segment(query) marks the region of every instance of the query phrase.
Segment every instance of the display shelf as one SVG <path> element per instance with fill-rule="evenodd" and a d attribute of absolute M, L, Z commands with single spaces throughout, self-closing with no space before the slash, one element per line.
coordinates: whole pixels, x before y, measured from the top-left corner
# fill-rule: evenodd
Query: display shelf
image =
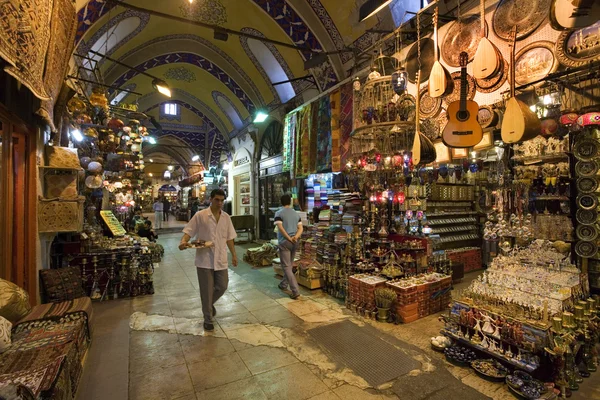
<path fill-rule="evenodd" d="M 445 329 L 441 329 L 440 333 L 449 337 L 455 340 L 461 344 L 466 345 L 491 356 L 510 364 L 515 367 L 524 370 L 528 372 L 534 372 L 537 368 L 514 359 L 510 358 L 498 353 L 490 351 L 487 349 L 470 341 L 451 332 Z"/>
<path fill-rule="evenodd" d="M 437 242 L 440 244 L 443 244 L 459 242 L 468 241 L 478 240 L 480 239 L 478 235 L 473 235 L 468 235 L 471 237 L 465 238 L 455 239 L 449 240 L 452 238 L 439 238 L 441 239 Z"/>
<path fill-rule="evenodd" d="M 557 153 L 555 154 L 542 155 L 534 156 L 514 156 L 511 158 L 513 161 L 527 163 L 545 162 L 558 161 L 562 161 L 570 159 L 568 153 Z"/>
<path fill-rule="evenodd" d="M 432 218 L 450 216 L 471 215 L 478 215 L 479 213 L 475 211 L 455 211 L 457 212 L 439 213 L 426 213 L 427 218 Z"/>
<path fill-rule="evenodd" d="M 478 229 L 478 227 L 473 225 L 469 225 L 469 226 L 462 227 L 458 229 L 454 230 L 445 231 L 433 229 L 431 234 L 449 234 L 453 233 L 469 231 L 476 230 Z M 439 228 L 442 229 L 447 229 L 445 228 Z"/>
<path fill-rule="evenodd" d="M 42 169 L 51 170 L 70 171 L 82 171 L 85 169 L 81 168 L 77 168 L 61 167 L 42 166 L 41 166 L 38 166 L 38 168 Z"/>
<path fill-rule="evenodd" d="M 430 221 L 429 218 L 432 218 L 428 216 L 427 220 L 427 224 L 431 227 L 443 225 L 461 224 L 470 223 L 476 223 L 478 222 L 476 218 L 460 218 L 459 217 L 460 221 L 455 221 L 439 220 L 439 221 L 434 219 Z"/>

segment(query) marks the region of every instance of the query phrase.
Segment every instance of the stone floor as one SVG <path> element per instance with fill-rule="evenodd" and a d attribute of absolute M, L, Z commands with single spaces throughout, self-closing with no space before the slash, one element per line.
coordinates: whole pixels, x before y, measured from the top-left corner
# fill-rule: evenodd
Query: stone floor
<path fill-rule="evenodd" d="M 317 290 L 312 292 L 303 289 L 301 299 L 293 301 L 279 290 L 271 268 L 254 269 L 242 261 L 238 268 L 231 268 L 229 290 L 216 305 L 218 312 L 216 328 L 213 333 L 203 332 L 197 279 L 193 263 L 194 250 L 177 250 L 180 234 L 165 234 L 158 239 L 165 247 L 165 257 L 155 272 L 156 295 L 95 304 L 95 329 L 93 343 L 89 352 L 77 396 L 78 400 L 123 399 L 137 400 L 172 399 L 184 400 L 201 399 L 317 399 L 321 400 L 344 399 L 514 399 L 504 385 L 485 382 L 469 370 L 448 364 L 441 355 L 430 350 L 429 339 L 439 331 L 441 324 L 435 315 L 404 325 L 394 325 L 362 320 L 346 310 L 341 303 Z M 370 388 L 366 381 L 342 365 L 337 365 L 306 331 L 313 328 L 347 319 L 411 356 L 419 367 L 378 388 Z M 586 381 L 573 399 L 600 399 L 600 372 Z M 240 259 L 249 245 L 236 247 Z M 462 286 L 475 276 L 467 276 Z"/>

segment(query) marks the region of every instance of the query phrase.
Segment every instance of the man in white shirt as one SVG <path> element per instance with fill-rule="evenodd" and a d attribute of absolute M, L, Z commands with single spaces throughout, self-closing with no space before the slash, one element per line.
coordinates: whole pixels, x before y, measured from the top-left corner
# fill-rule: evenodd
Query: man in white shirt
<path fill-rule="evenodd" d="M 155 229 L 162 229 L 163 215 L 163 204 L 158 197 L 157 199 L 156 197 L 154 204 L 153 203 L 153 208 L 155 216 Z"/>
<path fill-rule="evenodd" d="M 226 291 L 228 284 L 228 268 L 227 247 L 232 255 L 232 265 L 237 268 L 238 262 L 233 241 L 237 236 L 229 215 L 221 210 L 226 196 L 222 189 L 214 189 L 210 196 L 211 202 L 210 207 L 196 213 L 183 230 L 184 234 L 179 245 L 180 251 L 190 247 L 189 240 L 193 237 L 200 243 L 212 241 L 212 246 L 207 248 L 200 248 L 196 250 L 195 264 L 197 270 L 204 321 L 204 330 L 209 331 L 214 330 L 213 317 L 217 315 L 214 304 Z"/>

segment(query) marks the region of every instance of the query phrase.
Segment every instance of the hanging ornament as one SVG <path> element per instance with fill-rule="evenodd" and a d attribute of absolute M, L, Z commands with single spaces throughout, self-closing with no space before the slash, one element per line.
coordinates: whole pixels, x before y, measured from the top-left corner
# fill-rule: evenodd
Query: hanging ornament
<path fill-rule="evenodd" d="M 359 78 L 357 77 L 356 76 L 353 80 L 353 90 L 356 92 L 360 92 L 361 88 L 361 83 Z"/>

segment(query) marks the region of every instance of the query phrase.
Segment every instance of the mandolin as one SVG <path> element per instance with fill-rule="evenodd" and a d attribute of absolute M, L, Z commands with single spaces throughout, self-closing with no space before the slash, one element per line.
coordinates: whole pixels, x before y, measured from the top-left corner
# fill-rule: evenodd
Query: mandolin
<path fill-rule="evenodd" d="M 536 114 L 532 112 L 527 105 L 515 97 L 515 58 L 516 36 L 516 26 L 511 33 L 512 45 L 511 44 L 510 80 L 510 98 L 507 102 L 501 128 L 501 134 L 502 140 L 506 143 L 517 143 L 523 141 L 532 139 L 540 133 L 541 123 Z"/>
<path fill-rule="evenodd" d="M 449 73 L 444 66 L 440 63 L 439 58 L 438 35 L 437 31 L 438 21 L 438 11 L 437 7 L 433 15 L 434 33 L 434 43 L 435 61 L 432 67 L 429 78 L 428 87 L 430 97 L 435 98 L 451 93 L 454 85 Z"/>
<path fill-rule="evenodd" d="M 473 60 L 473 74 L 476 79 L 487 79 L 497 74 L 502 69 L 502 61 L 498 56 L 499 52 L 495 45 L 486 37 L 485 22 L 485 0 L 480 0 L 481 38 L 477 48 L 475 56 Z"/>
<path fill-rule="evenodd" d="M 553 0 L 550 10 L 550 18 L 551 26 L 557 30 L 567 30 L 583 28 L 593 24 L 600 18 L 600 0 Z"/>
<path fill-rule="evenodd" d="M 421 164 L 428 164 L 436 160 L 436 151 L 434 146 L 430 139 L 428 138 L 420 132 L 420 117 L 419 113 L 420 101 L 420 72 L 417 70 L 416 77 L 416 84 L 417 90 L 415 111 L 416 109 L 415 120 L 415 132 L 412 149 L 412 161 L 414 166 Z"/>
<path fill-rule="evenodd" d="M 468 61 L 468 55 L 465 51 L 460 53 L 461 76 L 460 99 L 449 104 L 447 110 L 448 121 L 442 133 L 442 140 L 446 146 L 456 148 L 466 148 L 475 146 L 483 139 L 483 131 L 477 119 L 479 112 L 479 106 L 475 101 L 467 100 L 468 85 L 466 72 Z"/>

